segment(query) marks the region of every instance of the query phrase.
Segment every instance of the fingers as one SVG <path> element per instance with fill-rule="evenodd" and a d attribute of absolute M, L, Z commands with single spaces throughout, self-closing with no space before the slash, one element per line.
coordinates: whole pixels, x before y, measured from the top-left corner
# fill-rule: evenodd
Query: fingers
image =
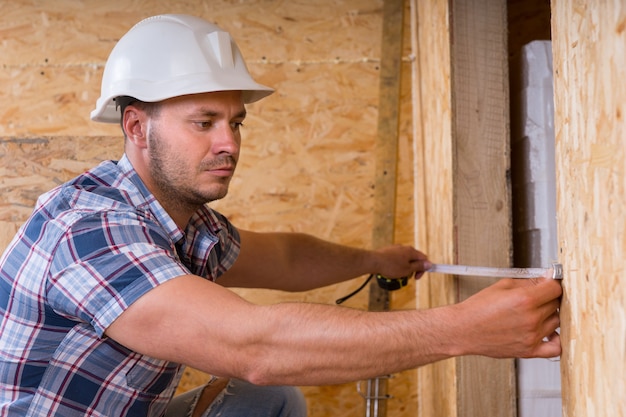
<path fill-rule="evenodd" d="M 559 280 L 555 280 L 550 278 L 526 279 L 518 279 L 504 278 L 492 286 L 507 290 L 517 290 L 524 294 L 528 297 L 529 303 L 538 308 L 544 305 L 551 305 L 556 302 L 558 309 L 559 299 L 562 294 L 562 288 Z"/>
<path fill-rule="evenodd" d="M 560 283 L 552 279 L 541 278 L 530 283 L 526 287 L 532 294 L 538 315 L 537 321 L 536 346 L 530 356 L 545 357 L 552 357 L 557 356 L 561 353 L 560 337 L 556 331 L 560 324 L 559 308 L 560 306 L 560 297 L 562 293 L 562 289 Z"/>
<path fill-rule="evenodd" d="M 415 262 L 413 266 L 415 267 L 414 277 L 416 280 L 421 278 L 424 274 L 427 271 L 432 267 L 432 263 L 430 261 L 426 260 L 423 260 Z"/>
<path fill-rule="evenodd" d="M 381 255 L 377 272 L 389 278 L 396 278 L 414 276 L 418 278 L 422 276 L 424 272 L 430 268 L 432 264 L 428 259 L 427 255 L 408 245 L 392 245 L 376 250 Z"/>
<path fill-rule="evenodd" d="M 540 278 L 538 279 L 532 279 L 530 285 L 534 285 L 534 289 L 537 293 L 538 301 L 546 303 L 554 299 L 559 298 L 562 294 L 562 287 L 559 280 L 557 280 L 550 278 Z"/>
<path fill-rule="evenodd" d="M 546 320 L 545 325 L 545 329 L 544 334 L 546 335 L 545 337 L 549 338 L 560 326 L 560 316 L 558 312 L 555 312 Z"/>
<path fill-rule="evenodd" d="M 415 259 L 411 261 L 411 266 L 414 272 L 413 273 L 415 280 L 420 279 L 424 274 L 424 273 L 432 267 L 432 262 L 430 262 L 427 255 L 417 250 L 414 251 L 416 255 Z"/>
<path fill-rule="evenodd" d="M 416 258 L 411 261 L 411 266 L 415 279 L 418 279 L 422 277 L 424 273 L 432 267 L 432 263 L 428 259 L 426 255 L 416 250 L 417 255 Z"/>
<path fill-rule="evenodd" d="M 555 330 L 551 334 L 546 337 L 547 340 L 538 344 L 532 355 L 527 356 L 529 357 L 550 358 L 560 356 L 562 349 L 561 345 L 560 336 Z"/>
<path fill-rule="evenodd" d="M 524 357 L 538 357 L 547 358 L 559 356 L 561 352 L 560 335 L 556 332 L 560 325 L 560 317 L 559 313 L 560 301 L 558 298 L 551 300 L 537 308 L 539 312 L 539 320 L 535 337 L 537 341 L 530 353 Z"/>

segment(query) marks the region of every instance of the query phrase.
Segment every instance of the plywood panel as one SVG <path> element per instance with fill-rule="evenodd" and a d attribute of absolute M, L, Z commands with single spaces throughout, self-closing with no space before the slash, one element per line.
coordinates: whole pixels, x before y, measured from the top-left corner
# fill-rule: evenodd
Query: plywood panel
<path fill-rule="evenodd" d="M 380 53 L 380 41 L 362 42 L 375 34 L 381 34 L 382 1 L 350 0 L 339 2 L 323 0 L 312 1 L 300 0 L 285 1 L 281 0 L 210 1 L 180 0 L 161 1 L 149 0 L 84 0 L 79 2 L 72 0 L 20 0 L 14 1 L 2 0 L 3 19 L 0 25 L 0 63 L 12 66 L 37 65 L 47 64 L 53 66 L 101 64 L 121 35 L 142 18 L 163 13 L 182 13 L 198 15 L 217 24 L 235 36 L 248 61 L 286 62 L 329 62 L 378 60 Z"/>
<path fill-rule="evenodd" d="M 626 62 L 626 10 L 621 2 L 598 2 L 588 3 L 578 2 L 554 2 L 552 6 L 552 27 L 555 97 L 556 163 L 557 171 L 557 221 L 559 250 L 564 269 L 561 335 L 563 347 L 561 362 L 564 415 L 570 417 L 624 416 L 626 412 L 626 283 L 624 276 L 626 269 L 626 138 L 626 84 L 622 81 Z"/>
<path fill-rule="evenodd" d="M 28 138 L 0 138 L 0 154 L 2 163 L 0 167 L 0 192 L 2 199 L 0 206 L 0 221 L 24 221 L 31 211 L 35 199 L 43 192 L 72 178 L 76 175 L 105 159 L 110 159 L 120 155 L 123 147 L 123 139 L 118 137 L 98 137 L 86 138 L 33 136 Z"/>
<path fill-rule="evenodd" d="M 109 52 L 120 37 L 140 19 L 159 13 L 185 13 L 196 14 L 218 24 L 234 35 L 252 72 L 261 83 L 276 86 L 284 74 L 277 68 L 284 64 L 291 64 L 324 74 L 328 67 L 356 64 L 374 66 L 379 63 L 382 1 L 350 1 L 339 4 L 329 0 L 314 2 L 255 1 L 237 2 L 201 2 L 178 0 L 163 1 L 145 0 L 104 2 L 97 0 L 78 2 L 70 0 L 48 1 L 20 1 L 2 1 L 3 18 L 0 22 L 0 83 L 8 88 L 0 90 L 0 135 L 58 134 L 63 135 L 111 135 L 117 132 L 111 126 L 89 122 L 89 115 L 99 94 L 100 75 Z M 308 103 L 321 91 L 302 87 L 302 91 L 295 89 L 294 94 L 306 92 L 306 96 L 297 96 L 301 102 Z M 338 84 L 352 77 L 345 69 L 343 78 L 330 78 Z M 25 105 L 34 111 L 28 114 L 22 111 Z M 377 84 L 369 83 L 374 93 Z"/>

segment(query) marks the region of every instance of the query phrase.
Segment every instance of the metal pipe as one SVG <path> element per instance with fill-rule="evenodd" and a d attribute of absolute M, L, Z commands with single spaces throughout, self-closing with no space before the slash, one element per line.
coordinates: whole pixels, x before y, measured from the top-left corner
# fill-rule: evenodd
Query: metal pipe
<path fill-rule="evenodd" d="M 366 389 L 365 393 L 361 389 L 361 380 L 357 384 L 357 391 L 365 400 L 365 417 L 380 417 L 382 413 L 386 413 L 386 401 L 393 397 L 386 393 L 387 383 L 388 379 L 392 378 L 392 375 L 384 375 L 367 380 Z"/>

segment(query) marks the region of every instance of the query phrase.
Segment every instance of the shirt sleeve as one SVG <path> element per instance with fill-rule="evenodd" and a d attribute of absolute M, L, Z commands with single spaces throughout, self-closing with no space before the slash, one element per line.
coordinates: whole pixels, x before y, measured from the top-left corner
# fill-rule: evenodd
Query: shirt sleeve
<path fill-rule="evenodd" d="M 163 229 L 155 222 L 134 212 L 103 211 L 83 218 L 71 226 L 56 248 L 47 284 L 47 301 L 57 313 L 67 318 L 88 323 L 93 327 L 101 338 L 107 327 L 131 304 L 153 288 L 173 278 L 190 273 L 188 269 L 179 261 L 174 244 Z"/>

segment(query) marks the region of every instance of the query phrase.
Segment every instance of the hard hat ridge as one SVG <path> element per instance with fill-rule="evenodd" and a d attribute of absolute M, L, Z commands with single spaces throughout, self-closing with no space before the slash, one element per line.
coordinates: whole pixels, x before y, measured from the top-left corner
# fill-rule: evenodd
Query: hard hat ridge
<path fill-rule="evenodd" d="M 233 55 L 230 36 L 225 32 L 220 31 L 216 31 L 207 35 L 217 59 L 217 63 L 223 68 L 234 68 Z"/>
<path fill-rule="evenodd" d="M 93 121 L 118 123 L 121 116 L 115 105 L 115 97 L 128 96 L 144 102 L 155 102 L 182 95 L 231 90 L 242 91 L 244 102 L 249 103 L 256 101 L 272 93 L 273 89 L 257 83 L 251 77 L 239 49 L 229 34 L 217 26 L 195 16 L 181 15 L 160 15 L 147 18 L 138 23 L 126 33 L 114 47 L 106 63 L 102 79 L 101 94 L 91 115 Z"/>

